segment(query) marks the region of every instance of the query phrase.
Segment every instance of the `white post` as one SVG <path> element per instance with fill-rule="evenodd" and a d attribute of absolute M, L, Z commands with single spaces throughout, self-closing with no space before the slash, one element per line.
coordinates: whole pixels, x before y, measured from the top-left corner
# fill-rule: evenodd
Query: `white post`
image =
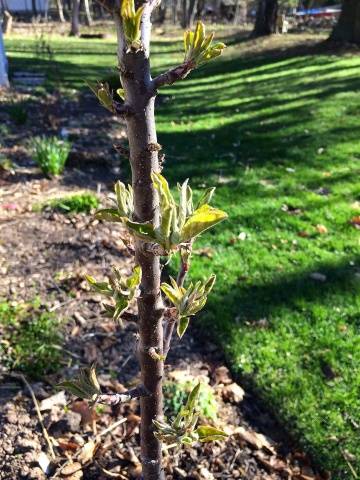
<path fill-rule="evenodd" d="M 4 47 L 2 30 L 0 24 L 0 87 L 4 86 L 8 88 L 9 84 L 7 72 L 7 61 L 5 53 L 5 49 Z"/>

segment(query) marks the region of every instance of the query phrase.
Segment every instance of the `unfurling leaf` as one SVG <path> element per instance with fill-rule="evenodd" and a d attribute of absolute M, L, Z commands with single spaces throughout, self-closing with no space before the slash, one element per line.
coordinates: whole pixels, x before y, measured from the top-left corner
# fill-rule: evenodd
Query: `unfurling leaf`
<path fill-rule="evenodd" d="M 215 44 L 212 43 L 214 35 L 213 33 L 206 36 L 204 24 L 200 21 L 198 21 L 195 28 L 194 32 L 189 30 L 184 33 L 184 43 L 185 55 L 184 62 L 192 63 L 195 66 L 199 66 L 220 55 L 226 47 L 224 43 L 219 42 Z"/>
<path fill-rule="evenodd" d="M 122 0 L 121 7 L 121 14 L 123 25 L 124 35 L 129 48 L 136 51 L 141 48 L 140 33 L 140 27 L 141 19 L 144 8 L 144 5 L 135 10 L 135 4 L 134 0 Z"/>
<path fill-rule="evenodd" d="M 108 83 L 86 81 L 87 85 L 91 89 L 98 99 L 101 105 L 108 110 L 113 113 L 115 113 L 115 110 L 113 94 L 109 87 Z"/>
<path fill-rule="evenodd" d="M 221 210 L 211 207 L 205 203 L 199 208 L 189 217 L 184 226 L 181 232 L 181 241 L 184 242 L 188 241 L 193 238 L 220 222 L 227 218 L 227 214 Z"/>
<path fill-rule="evenodd" d="M 189 317 L 194 315 L 198 312 L 205 306 L 208 296 L 214 285 L 216 277 L 213 273 L 205 282 L 198 281 L 195 285 L 192 282 L 187 289 L 183 287 L 179 287 L 174 279 L 170 276 L 171 284 L 165 283 L 161 283 L 161 289 L 174 306 L 176 309 L 178 321 L 177 332 L 180 338 L 183 336 L 189 324 Z"/>
<path fill-rule="evenodd" d="M 136 234 L 138 237 L 151 242 L 152 241 L 156 241 L 156 237 L 153 225 L 149 223 L 142 223 L 134 222 L 130 220 L 126 220 L 126 224 L 131 232 Z"/>
<path fill-rule="evenodd" d="M 189 324 L 189 317 L 181 317 L 178 322 L 177 331 L 179 338 L 182 338 Z"/>
<path fill-rule="evenodd" d="M 73 380 L 70 380 L 62 382 L 57 385 L 57 388 L 63 388 L 77 397 L 91 401 L 97 400 L 95 399 L 101 392 L 99 384 L 96 375 L 96 370 L 94 364 L 89 368 L 85 368 L 80 370 L 78 377 Z"/>
<path fill-rule="evenodd" d="M 111 222 L 124 222 L 124 218 L 120 215 L 117 209 L 111 208 L 107 208 L 109 209 L 103 209 L 99 210 L 95 213 L 95 217 L 100 220 L 110 221 Z"/>
<path fill-rule="evenodd" d="M 223 440 L 227 438 L 228 436 L 225 432 L 214 427 L 205 425 L 200 425 L 195 431 L 195 432 L 198 436 L 200 441 L 203 442 L 213 441 L 218 440 Z"/>
<path fill-rule="evenodd" d="M 121 316 L 128 308 L 131 301 L 132 301 L 136 294 L 137 289 L 141 281 L 141 270 L 140 266 L 135 266 L 132 273 L 129 277 L 123 277 L 119 270 L 115 267 L 113 267 L 113 274 L 109 281 L 110 282 L 97 282 L 92 276 L 86 276 L 86 278 L 91 287 L 95 289 L 99 293 L 111 298 L 113 301 L 113 305 L 107 304 L 103 305 L 107 314 L 115 320 L 119 320 L 121 323 Z"/>

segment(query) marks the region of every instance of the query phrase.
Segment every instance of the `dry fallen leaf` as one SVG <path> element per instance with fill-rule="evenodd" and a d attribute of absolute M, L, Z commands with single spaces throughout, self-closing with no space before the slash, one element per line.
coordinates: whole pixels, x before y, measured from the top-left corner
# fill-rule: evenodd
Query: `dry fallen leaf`
<path fill-rule="evenodd" d="M 236 403 L 240 402 L 244 399 L 245 392 L 237 383 L 233 382 L 222 389 L 221 393 L 224 400 Z"/>
<path fill-rule="evenodd" d="M 231 383 L 232 383 L 232 379 L 230 377 L 230 373 L 228 368 L 224 366 L 221 366 L 215 369 L 215 380 L 216 384 L 220 384 L 227 385 Z"/>
<path fill-rule="evenodd" d="M 360 216 L 356 216 L 352 218 L 350 222 L 354 227 L 355 225 L 355 228 L 360 228 Z"/>
<path fill-rule="evenodd" d="M 61 475 L 64 476 L 69 476 L 81 470 L 82 469 L 82 465 L 78 462 L 75 462 L 64 466 L 61 470 Z"/>
<path fill-rule="evenodd" d="M 275 454 L 275 450 L 269 441 L 265 436 L 254 431 L 247 430 L 246 431 L 244 427 L 240 426 L 234 430 L 233 435 L 236 435 L 253 447 L 253 448 L 260 449 L 264 448 L 274 454 Z"/>
<path fill-rule="evenodd" d="M 321 234 L 325 234 L 328 233 L 328 230 L 326 226 L 321 224 L 320 224 L 316 225 L 316 227 L 317 231 Z"/>
<path fill-rule="evenodd" d="M 97 419 L 97 415 L 95 410 L 94 408 L 90 408 L 88 402 L 84 400 L 79 400 L 72 403 L 71 408 L 72 411 L 80 414 L 81 416 L 81 421 L 83 425 L 91 424 L 91 423 Z"/>
<path fill-rule="evenodd" d="M 55 406 L 65 406 L 67 402 L 65 394 L 65 391 L 62 390 L 55 394 L 47 398 L 46 398 L 40 402 L 39 407 L 40 411 L 50 410 Z"/>
<path fill-rule="evenodd" d="M 57 438 L 58 447 L 63 451 L 73 451 L 73 452 L 79 449 L 80 447 L 81 446 L 77 443 L 69 440 L 65 438 Z"/>
<path fill-rule="evenodd" d="M 81 450 L 77 458 L 84 465 L 93 460 L 94 455 L 97 448 L 98 444 L 92 440 L 89 440 L 81 449 Z"/>

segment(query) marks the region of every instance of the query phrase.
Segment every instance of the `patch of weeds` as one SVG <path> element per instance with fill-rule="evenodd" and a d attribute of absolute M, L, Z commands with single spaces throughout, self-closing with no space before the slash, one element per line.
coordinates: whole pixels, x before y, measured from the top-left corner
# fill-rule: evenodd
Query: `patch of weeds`
<path fill-rule="evenodd" d="M 81 193 L 52 199 L 42 204 L 33 206 L 33 210 L 37 211 L 44 210 L 51 210 L 60 212 L 65 214 L 76 213 L 89 213 L 93 210 L 98 208 L 100 203 L 98 197 L 92 193 Z"/>
<path fill-rule="evenodd" d="M 24 104 L 18 104 L 12 103 L 7 109 L 8 112 L 11 120 L 17 125 L 24 125 L 26 122 L 28 118 L 28 113 Z"/>
<path fill-rule="evenodd" d="M 56 137 L 47 137 L 43 136 L 41 137 L 35 137 L 30 143 L 34 158 L 37 164 L 45 175 L 52 176 L 60 175 L 63 171 L 72 145 L 69 142 L 61 140 Z"/>
<path fill-rule="evenodd" d="M 45 374 L 54 372 L 60 367 L 61 352 L 60 345 L 62 337 L 59 331 L 59 321 L 54 314 L 45 310 L 38 299 L 29 303 L 19 304 L 6 301 L 0 301 L 0 349 L 1 369 L 6 371 L 11 370 L 21 371 L 34 378 L 42 377 Z"/>
<path fill-rule="evenodd" d="M 165 415 L 170 418 L 175 416 L 186 402 L 189 394 L 198 382 L 194 379 L 187 379 L 182 381 L 169 381 L 164 383 L 164 405 Z M 201 418 L 207 418 L 212 420 L 216 420 L 217 416 L 218 405 L 214 391 L 208 384 L 202 384 L 200 392 L 198 405 Z"/>

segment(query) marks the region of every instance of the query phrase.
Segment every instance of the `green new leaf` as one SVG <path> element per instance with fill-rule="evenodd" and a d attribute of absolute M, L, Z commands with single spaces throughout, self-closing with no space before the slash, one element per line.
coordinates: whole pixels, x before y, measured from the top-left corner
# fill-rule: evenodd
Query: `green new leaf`
<path fill-rule="evenodd" d="M 90 286 L 99 293 L 109 296 L 113 295 L 112 294 L 112 290 L 109 283 L 105 282 L 97 282 L 92 276 L 86 275 L 85 276 L 85 277 Z"/>
<path fill-rule="evenodd" d="M 81 369 L 79 374 L 76 379 L 62 382 L 57 385 L 57 388 L 63 388 L 77 397 L 85 399 L 92 401 L 101 393 L 100 386 L 96 376 L 96 372 L 94 364 L 89 368 Z"/>
<path fill-rule="evenodd" d="M 186 222 L 181 232 L 181 241 L 184 242 L 188 241 L 202 233 L 213 226 L 227 218 L 227 214 L 220 210 L 209 206 L 208 204 L 203 205 L 192 214 Z"/>
<path fill-rule="evenodd" d="M 177 333 L 180 339 L 182 338 L 185 332 L 188 327 L 189 323 L 189 317 L 181 317 L 178 322 L 177 327 Z"/>
<path fill-rule="evenodd" d="M 127 188 L 122 182 L 118 181 L 115 185 L 116 203 L 117 203 L 118 213 L 121 217 L 125 217 L 129 218 L 132 216 L 134 208 L 133 203 L 134 205 L 133 198 L 133 190 L 130 184 Z"/>
<path fill-rule="evenodd" d="M 200 441 L 203 442 L 213 441 L 218 440 L 223 440 L 227 438 L 228 436 L 225 432 L 216 428 L 211 426 L 201 425 L 195 430 L 195 432 L 198 436 Z"/>
<path fill-rule="evenodd" d="M 217 187 L 209 187 L 203 192 L 197 204 L 196 209 L 196 210 L 200 208 L 206 204 L 209 204 L 215 192 L 216 188 Z"/>
<path fill-rule="evenodd" d="M 140 266 L 135 266 L 133 270 L 133 271 L 132 275 L 128 278 L 126 282 L 128 287 L 130 291 L 134 291 L 139 285 L 141 281 L 142 275 L 142 271 Z"/>
<path fill-rule="evenodd" d="M 95 213 L 95 217 L 100 220 L 103 220 L 113 222 L 119 222 L 121 223 L 125 221 L 125 218 L 118 213 L 120 212 L 116 209 L 110 208 L 106 208 L 108 209 L 102 209 L 98 211 Z"/>
<path fill-rule="evenodd" d="M 201 383 L 199 382 L 193 389 L 190 393 L 185 406 L 185 410 L 192 411 L 195 409 L 199 396 L 201 387 Z"/>
<path fill-rule="evenodd" d="M 170 285 L 166 283 L 162 283 L 161 285 L 161 289 L 174 306 L 178 306 L 180 303 L 183 295 L 175 281 L 175 287 Z"/>
<path fill-rule="evenodd" d="M 189 62 L 195 66 L 199 66 L 220 55 L 223 51 L 226 45 L 220 42 L 214 44 L 212 43 L 214 35 L 213 33 L 207 36 L 205 34 L 205 25 L 200 21 L 198 21 L 195 28 L 194 32 L 189 30 L 184 33 L 184 43 L 185 55 L 184 62 Z"/>
<path fill-rule="evenodd" d="M 123 28 L 126 41 L 129 47 L 135 50 L 139 50 L 141 46 L 140 39 L 140 27 L 141 19 L 144 8 L 144 6 L 139 7 L 135 12 L 135 5 L 134 0 L 122 0 L 121 7 L 121 15 L 123 23 Z"/>
<path fill-rule="evenodd" d="M 148 241 L 156 241 L 156 234 L 153 225 L 149 223 L 140 223 L 132 221 L 128 219 L 126 221 L 126 225 L 127 225 L 130 231 L 131 231 L 138 236 L 138 237 Z"/>

